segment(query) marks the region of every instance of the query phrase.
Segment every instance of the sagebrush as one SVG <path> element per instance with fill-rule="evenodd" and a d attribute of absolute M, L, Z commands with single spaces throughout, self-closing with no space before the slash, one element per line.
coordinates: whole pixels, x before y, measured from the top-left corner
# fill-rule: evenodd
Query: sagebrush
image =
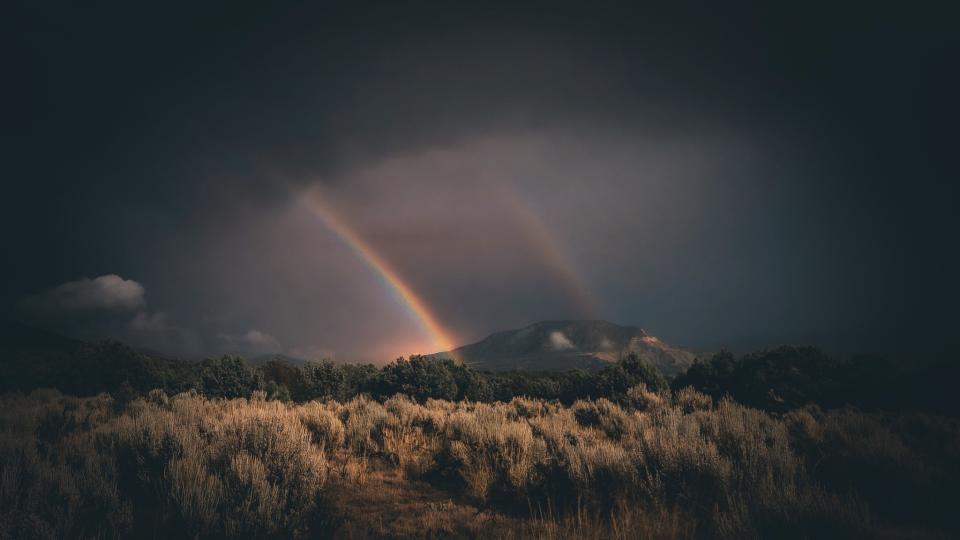
<path fill-rule="evenodd" d="M 956 482 L 960 432 L 955 420 L 922 415 L 878 416 L 848 410 L 797 409 L 779 416 L 686 389 L 674 393 L 637 386 L 629 390 L 626 407 L 605 399 L 577 401 L 571 405 L 527 398 L 491 403 L 427 399 L 423 404 L 401 394 L 380 402 L 369 398 L 292 404 L 268 399 L 262 391 L 247 399 L 209 399 L 192 391 L 171 396 L 157 390 L 120 408 L 108 395 L 79 399 L 48 390 L 0 397 L 0 536 L 7 538 L 95 538 L 135 536 L 244 537 L 431 537 L 440 536 L 503 537 L 793 537 L 802 538 L 934 535 L 957 533 L 948 498 L 938 487 Z M 351 506 L 347 501 L 362 500 L 366 489 L 411 505 L 403 517 Z"/>

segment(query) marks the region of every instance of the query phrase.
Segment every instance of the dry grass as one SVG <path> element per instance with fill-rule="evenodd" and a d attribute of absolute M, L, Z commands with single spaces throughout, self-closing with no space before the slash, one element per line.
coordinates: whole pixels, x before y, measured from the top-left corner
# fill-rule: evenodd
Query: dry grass
<path fill-rule="evenodd" d="M 957 423 L 924 417 L 900 418 L 891 427 L 880 419 L 850 411 L 798 410 L 780 419 L 726 400 L 716 403 L 689 388 L 669 396 L 638 387 L 629 392 L 630 408 L 606 400 L 580 401 L 569 407 L 528 398 L 493 404 L 428 400 L 424 405 L 398 395 L 382 403 L 365 398 L 294 405 L 263 399 L 208 400 L 190 392 L 171 397 L 155 391 L 117 413 L 109 396 L 79 399 L 48 391 L 0 397 L 0 538 L 93 538 L 149 535 L 207 537 L 303 537 L 330 534 L 345 538 L 383 537 L 572 538 L 808 537 L 906 535 L 917 533 L 922 523 L 910 522 L 912 508 L 897 514 L 866 489 L 886 494 L 887 483 L 925 501 L 938 474 L 956 475 Z M 950 530 L 932 509 L 924 518 Z M 900 521 L 884 522 L 889 513 Z"/>

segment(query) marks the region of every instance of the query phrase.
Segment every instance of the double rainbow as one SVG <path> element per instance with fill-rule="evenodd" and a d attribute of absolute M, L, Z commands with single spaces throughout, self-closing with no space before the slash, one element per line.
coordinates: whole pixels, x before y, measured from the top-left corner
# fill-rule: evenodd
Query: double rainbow
<path fill-rule="evenodd" d="M 437 351 L 449 351 L 455 360 L 461 360 L 453 351 L 458 341 L 443 327 L 424 301 L 390 264 L 344 220 L 337 213 L 325 200 L 320 192 L 314 189 L 303 194 L 300 201 L 337 236 L 339 240 L 355 252 L 398 298 L 415 318 L 431 340 Z M 501 203 L 505 205 L 513 219 L 521 228 L 526 236 L 539 252 L 544 262 L 563 284 L 570 296 L 575 302 L 581 315 L 593 317 L 599 312 L 596 302 L 584 285 L 584 281 L 560 245 L 531 207 L 524 203 L 521 197 L 513 191 L 500 190 Z"/>

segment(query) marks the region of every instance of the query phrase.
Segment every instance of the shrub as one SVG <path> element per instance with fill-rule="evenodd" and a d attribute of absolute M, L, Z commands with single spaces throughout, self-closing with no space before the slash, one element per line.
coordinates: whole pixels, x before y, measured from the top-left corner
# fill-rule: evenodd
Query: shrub
<path fill-rule="evenodd" d="M 535 464 L 540 460 L 544 449 L 543 442 L 534 437 L 530 426 L 524 422 L 510 421 L 507 416 L 507 407 L 501 404 L 493 405 L 478 404 L 472 412 L 456 411 L 448 417 L 445 444 L 447 464 L 464 484 L 468 494 L 479 500 L 486 500 L 491 492 L 510 500 L 521 500 L 531 482 Z"/>
<path fill-rule="evenodd" d="M 340 417 L 345 427 L 345 436 L 348 447 L 358 454 L 366 455 L 378 453 L 382 450 L 382 431 L 388 420 L 389 414 L 380 403 L 361 396 L 352 400 L 344 405 L 340 412 Z"/>
<path fill-rule="evenodd" d="M 674 403 L 685 413 L 691 413 L 697 411 L 708 411 L 712 409 L 713 405 L 713 401 L 711 397 L 697 391 L 693 388 L 688 386 L 674 393 Z"/>
<path fill-rule="evenodd" d="M 643 383 L 633 386 L 627 390 L 627 394 L 628 404 L 638 410 L 643 411 L 653 411 L 660 407 L 664 404 L 664 399 L 658 394 L 650 391 Z"/>
<path fill-rule="evenodd" d="M 346 431 L 343 423 L 334 411 L 317 401 L 313 401 L 296 408 L 299 420 L 311 431 L 313 442 L 323 448 L 333 451 L 340 449 L 344 445 Z"/>
<path fill-rule="evenodd" d="M 949 488 L 959 480 L 960 425 L 956 420 L 917 415 L 883 416 L 849 409 L 826 412 L 813 405 L 777 416 L 724 398 L 717 403 L 692 389 L 656 393 L 636 384 L 624 394 L 633 410 L 608 399 L 582 399 L 568 405 L 520 397 L 503 404 L 427 399 L 425 405 L 400 394 L 380 402 L 367 397 L 293 405 L 270 400 L 264 391 L 252 390 L 249 399 L 209 399 L 194 390 L 170 396 L 159 390 L 118 409 L 109 395 L 80 399 L 48 391 L 0 396 L 0 537 L 307 537 L 337 533 L 335 507 L 368 502 L 364 490 L 403 499 L 405 511 L 418 512 L 424 497 L 446 497 L 440 489 L 466 495 L 478 508 L 451 501 L 441 516 L 425 512 L 443 534 L 482 536 L 537 535 L 543 537 L 636 537 L 644 534 L 722 537 L 819 537 L 956 536 Z M 361 534 L 392 535 L 382 524 Z M 332 481 L 346 489 L 329 489 Z"/>
<path fill-rule="evenodd" d="M 623 436 L 631 422 L 628 415 L 616 404 L 606 399 L 602 398 L 596 401 L 578 401 L 571 407 L 575 418 L 581 426 L 600 429 L 611 439 L 618 440 Z"/>

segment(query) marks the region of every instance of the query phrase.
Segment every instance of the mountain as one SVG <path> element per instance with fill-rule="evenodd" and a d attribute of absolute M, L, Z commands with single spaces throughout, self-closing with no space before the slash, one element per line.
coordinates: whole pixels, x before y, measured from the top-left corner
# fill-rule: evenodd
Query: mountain
<path fill-rule="evenodd" d="M 478 342 L 460 347 L 442 355 L 459 359 L 475 369 L 492 371 L 503 370 L 554 371 L 577 369 L 595 370 L 615 361 L 623 354 L 635 353 L 652 363 L 666 375 L 674 375 L 683 371 L 693 363 L 696 355 L 687 350 L 669 345 L 639 327 L 623 326 L 600 320 L 540 321 L 521 329 L 497 332 Z"/>

